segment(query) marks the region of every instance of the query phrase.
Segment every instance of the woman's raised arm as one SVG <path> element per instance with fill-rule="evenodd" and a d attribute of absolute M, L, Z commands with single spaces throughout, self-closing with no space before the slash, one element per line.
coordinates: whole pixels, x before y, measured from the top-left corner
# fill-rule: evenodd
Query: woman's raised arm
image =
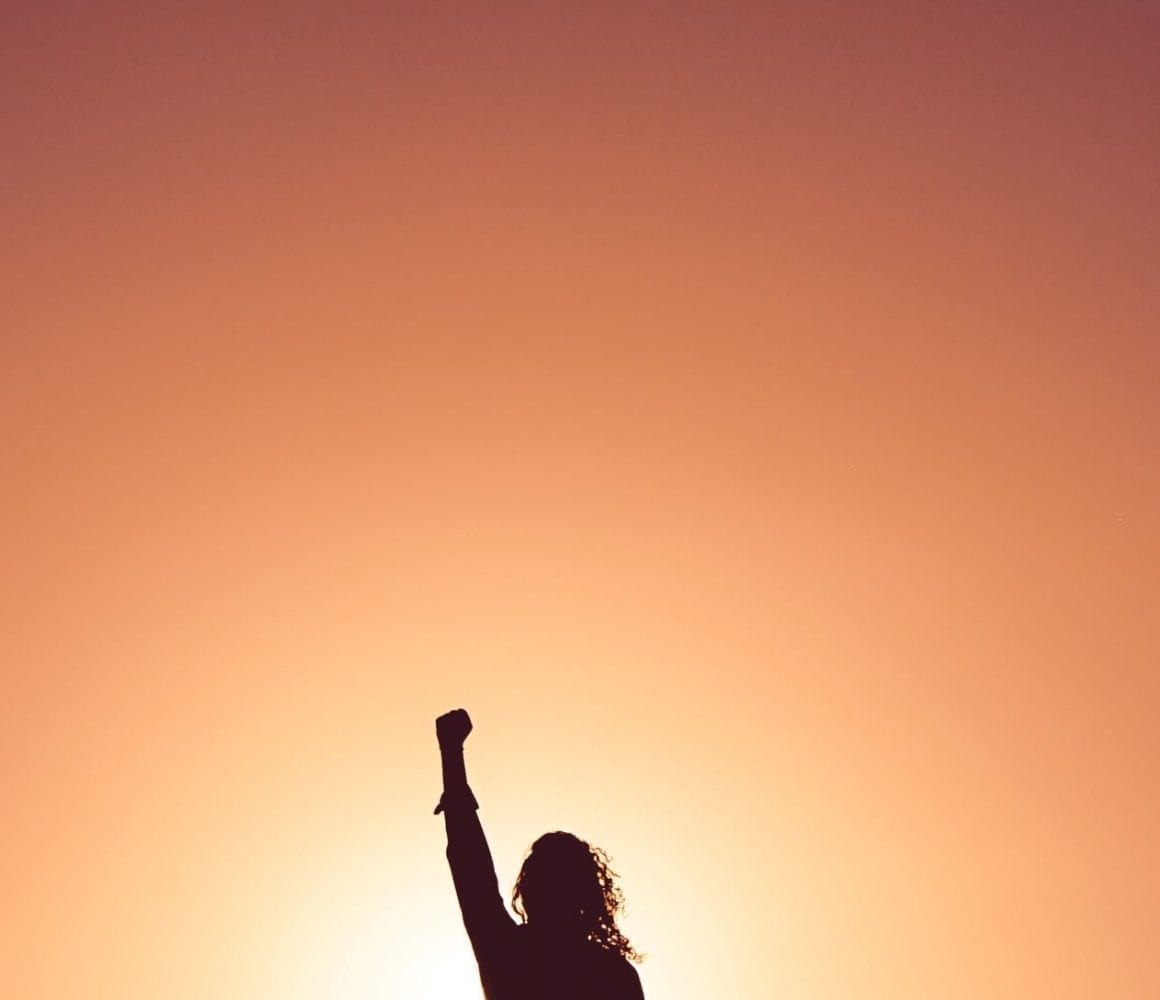
<path fill-rule="evenodd" d="M 473 726 L 465 709 L 456 709 L 439 717 L 435 723 L 442 761 L 443 793 L 435 813 L 443 812 L 447 836 L 447 855 L 465 927 L 477 956 L 513 927 L 515 922 L 504 907 L 489 847 L 477 813 L 478 804 L 467 782 L 463 745 Z"/>

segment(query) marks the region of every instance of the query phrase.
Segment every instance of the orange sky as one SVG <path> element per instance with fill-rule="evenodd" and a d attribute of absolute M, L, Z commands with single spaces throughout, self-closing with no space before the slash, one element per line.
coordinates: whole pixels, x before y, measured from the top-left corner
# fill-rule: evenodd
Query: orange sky
<path fill-rule="evenodd" d="M 539 832 L 567 828 L 606 846 L 622 874 L 649 1000 L 773 997 L 783 1000 L 1151 1000 L 1158 995 L 1160 681 L 1157 279 L 1160 21 L 1147 3 L 457 3 L 325 5 L 10 5 L 1 35 L 3 490 L 0 995 L 21 1000 L 455 1000 L 479 995 L 442 852 L 434 715 L 463 704 L 476 718 L 468 762 L 504 885 Z"/>

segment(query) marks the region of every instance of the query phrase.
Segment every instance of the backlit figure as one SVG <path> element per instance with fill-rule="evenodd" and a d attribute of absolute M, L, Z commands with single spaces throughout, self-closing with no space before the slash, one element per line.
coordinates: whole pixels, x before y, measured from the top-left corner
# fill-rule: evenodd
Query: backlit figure
<path fill-rule="evenodd" d="M 490 852 L 478 815 L 478 804 L 466 781 L 463 745 L 473 726 L 466 711 L 459 708 L 437 718 L 436 728 L 442 759 L 444 791 L 435 813 L 443 812 L 447 834 L 447 855 L 464 922 L 478 965 L 486 1000 L 643 1000 L 643 991 L 633 962 L 640 958 L 618 927 L 615 919 L 624 902 L 605 853 L 568 832 L 548 832 L 536 840 L 523 863 L 512 896 L 512 906 L 523 922 L 518 923 L 504 906 Z"/>

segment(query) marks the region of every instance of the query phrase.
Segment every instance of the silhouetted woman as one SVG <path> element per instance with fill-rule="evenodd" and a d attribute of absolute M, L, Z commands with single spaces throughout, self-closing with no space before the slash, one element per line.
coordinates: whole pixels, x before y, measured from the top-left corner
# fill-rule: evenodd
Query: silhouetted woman
<path fill-rule="evenodd" d="M 643 991 L 633 962 L 640 959 L 615 923 L 624 902 L 604 853 L 569 833 L 551 832 L 537 839 L 523 864 L 511 900 L 523 922 L 517 923 L 504 907 L 490 852 L 477 812 L 478 805 L 467 783 L 462 745 L 473 726 L 465 710 L 457 709 L 435 720 L 441 754 L 444 790 L 436 813 L 443 812 L 447 834 L 447 855 L 463 919 L 478 965 L 486 1000 L 643 1000 Z"/>

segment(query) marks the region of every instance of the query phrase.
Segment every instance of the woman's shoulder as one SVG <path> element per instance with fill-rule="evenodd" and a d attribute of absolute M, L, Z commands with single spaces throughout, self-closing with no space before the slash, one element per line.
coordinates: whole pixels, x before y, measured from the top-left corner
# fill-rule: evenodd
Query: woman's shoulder
<path fill-rule="evenodd" d="M 603 975 L 613 982 L 639 986 L 639 975 L 634 964 L 622 954 L 612 949 L 604 947 L 595 942 L 589 942 L 589 953 L 594 964 L 599 966 Z"/>
<path fill-rule="evenodd" d="M 605 949 L 601 949 L 605 953 L 607 965 L 607 978 L 613 989 L 612 996 L 626 1000 L 643 1000 L 643 993 L 640 978 L 636 966 L 625 957 L 617 952 Z"/>

